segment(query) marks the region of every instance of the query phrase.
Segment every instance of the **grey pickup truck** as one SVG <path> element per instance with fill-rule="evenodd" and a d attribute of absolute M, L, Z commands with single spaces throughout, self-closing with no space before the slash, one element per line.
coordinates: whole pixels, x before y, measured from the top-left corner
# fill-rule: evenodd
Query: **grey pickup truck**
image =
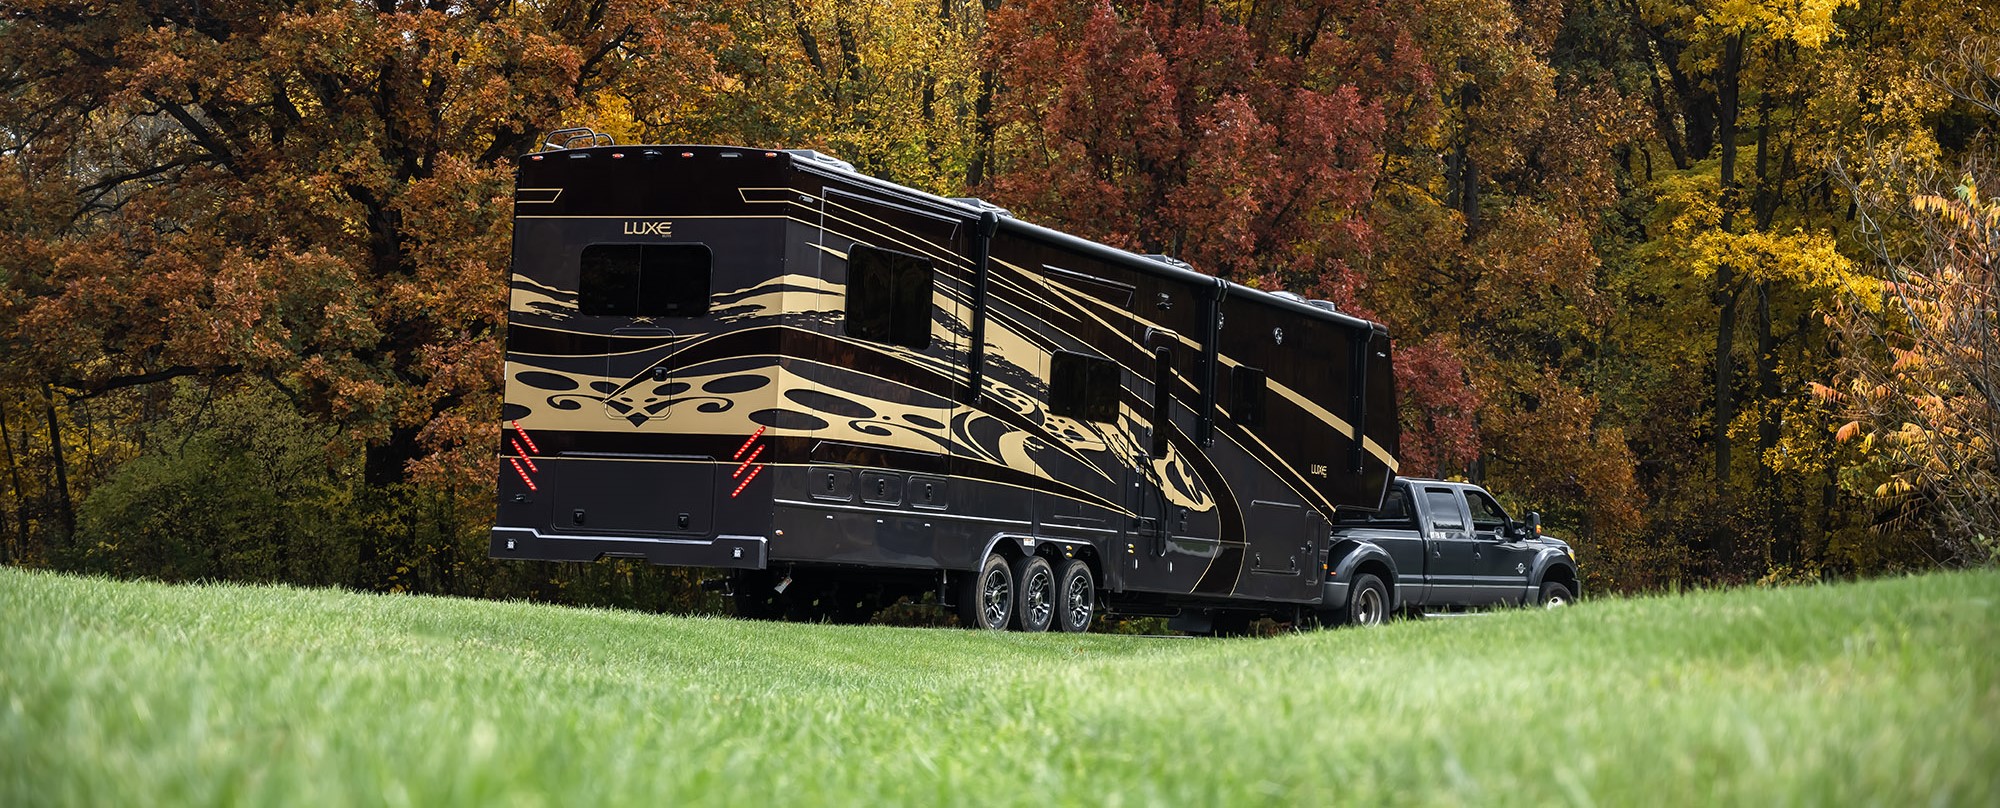
<path fill-rule="evenodd" d="M 1379 511 L 1338 514 L 1333 527 L 1320 615 L 1323 621 L 1339 624 L 1379 625 L 1394 609 L 1417 611 L 1495 605 L 1564 605 L 1581 593 L 1574 552 L 1566 542 L 1541 535 L 1539 513 L 1530 513 L 1525 520 L 1512 519 L 1489 493 L 1476 485 L 1435 480 L 1399 478 L 1390 486 Z"/>

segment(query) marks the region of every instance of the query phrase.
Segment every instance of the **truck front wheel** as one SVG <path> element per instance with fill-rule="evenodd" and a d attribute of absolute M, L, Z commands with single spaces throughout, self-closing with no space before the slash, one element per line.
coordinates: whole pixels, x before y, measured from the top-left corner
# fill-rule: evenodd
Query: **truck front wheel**
<path fill-rule="evenodd" d="M 1348 603 L 1335 611 L 1336 624 L 1378 627 L 1385 622 L 1389 611 L 1389 602 L 1386 588 L 1377 576 L 1370 574 L 1362 574 L 1355 577 L 1350 585 Z"/>
<path fill-rule="evenodd" d="M 1540 594 L 1540 604 L 1547 608 L 1557 608 L 1568 605 L 1573 602 L 1574 596 L 1565 584 L 1558 582 L 1547 582 L 1542 586 Z"/>

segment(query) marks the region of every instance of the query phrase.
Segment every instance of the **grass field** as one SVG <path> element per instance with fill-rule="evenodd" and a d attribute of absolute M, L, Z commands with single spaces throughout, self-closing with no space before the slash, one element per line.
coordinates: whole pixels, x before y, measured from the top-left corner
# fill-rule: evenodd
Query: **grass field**
<path fill-rule="evenodd" d="M 178 587 L 101 581 L 0 569 L 0 805 L 293 804 L 668 805 L 1063 803 L 1092 805 L 1347 804 L 1903 804 L 1992 806 L 2000 799 L 2000 576 L 1987 570 L 1849 585 L 1588 602 L 1572 608 L 1241 640 L 1181 640 L 752 623 L 469 601 L 237 586 Z"/>

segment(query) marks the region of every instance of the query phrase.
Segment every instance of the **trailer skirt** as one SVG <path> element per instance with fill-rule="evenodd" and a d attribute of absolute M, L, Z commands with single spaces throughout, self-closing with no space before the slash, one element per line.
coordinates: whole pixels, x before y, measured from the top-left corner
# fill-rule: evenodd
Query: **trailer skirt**
<path fill-rule="evenodd" d="M 491 531 L 490 556 L 499 559 L 591 562 L 607 557 L 640 558 L 659 565 L 746 569 L 763 569 L 769 564 L 766 537 L 724 535 L 709 539 L 641 539 L 577 535 L 547 534 L 528 528 L 499 527 Z"/>

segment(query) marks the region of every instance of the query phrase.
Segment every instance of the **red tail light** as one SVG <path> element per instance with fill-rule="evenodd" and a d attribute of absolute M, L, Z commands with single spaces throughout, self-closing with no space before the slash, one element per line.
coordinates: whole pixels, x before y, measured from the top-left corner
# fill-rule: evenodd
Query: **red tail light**
<path fill-rule="evenodd" d="M 767 427 L 759 427 L 739 448 L 730 459 L 741 461 L 732 474 L 732 478 L 740 481 L 730 495 L 731 498 L 736 498 L 761 471 L 763 466 L 754 464 L 767 447 L 758 443 L 758 439 L 765 433 Z"/>

